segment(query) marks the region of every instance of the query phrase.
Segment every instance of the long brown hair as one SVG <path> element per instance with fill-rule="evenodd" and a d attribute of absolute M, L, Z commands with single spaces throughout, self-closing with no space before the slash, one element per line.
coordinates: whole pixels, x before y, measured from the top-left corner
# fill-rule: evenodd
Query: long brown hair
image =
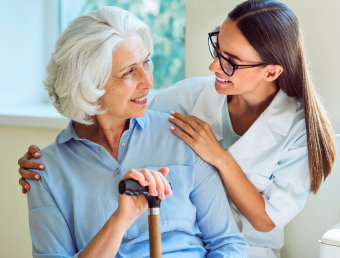
<path fill-rule="evenodd" d="M 229 13 L 228 18 L 236 22 L 238 27 L 248 41 L 261 57 L 263 62 L 271 64 L 278 64 L 282 66 L 285 71 L 276 79 L 277 86 L 289 96 L 294 97 L 302 102 L 304 106 L 305 121 L 307 136 L 308 159 L 310 176 L 310 191 L 316 193 L 319 189 L 321 182 L 330 174 L 335 156 L 335 138 L 334 133 L 309 77 L 303 49 L 302 39 L 302 35 L 297 18 L 289 8 L 280 2 L 272 0 L 250 0 L 242 3 L 237 6 Z"/>

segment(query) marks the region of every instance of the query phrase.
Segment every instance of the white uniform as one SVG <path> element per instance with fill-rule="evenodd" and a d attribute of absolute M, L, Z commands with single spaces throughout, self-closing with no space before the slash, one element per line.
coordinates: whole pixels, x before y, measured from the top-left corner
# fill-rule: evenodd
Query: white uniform
<path fill-rule="evenodd" d="M 244 135 L 237 140 L 228 150 L 248 178 L 263 196 L 265 203 L 265 210 L 276 226 L 272 231 L 266 233 L 255 230 L 243 215 L 231 204 L 237 221 L 241 221 L 241 230 L 251 247 L 250 252 L 252 258 L 275 258 L 280 256 L 279 252 L 284 243 L 284 226 L 302 210 L 308 194 L 309 184 L 309 177 L 306 134 L 303 107 L 299 101 L 287 96 L 281 89 L 267 108 L 253 124 Z M 158 93 L 150 104 L 150 108 L 165 112 L 175 111 L 193 115 L 209 123 L 218 141 L 223 138 L 222 123 L 222 108 L 227 96 L 216 93 L 214 85 L 215 77 L 198 77 L 184 80 Z"/>

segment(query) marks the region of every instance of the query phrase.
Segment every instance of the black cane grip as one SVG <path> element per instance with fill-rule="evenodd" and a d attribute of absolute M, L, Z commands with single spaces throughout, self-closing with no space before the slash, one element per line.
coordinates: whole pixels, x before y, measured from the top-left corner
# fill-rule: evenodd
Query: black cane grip
<path fill-rule="evenodd" d="M 119 193 L 121 194 L 125 194 L 131 196 L 143 195 L 147 198 L 149 208 L 159 208 L 161 200 L 156 196 L 151 196 L 149 192 L 148 187 L 141 186 L 138 182 L 132 179 L 128 179 L 126 180 L 122 180 L 119 184 Z"/>
<path fill-rule="evenodd" d="M 124 180 L 119 183 L 119 193 L 121 194 L 125 194 L 130 196 L 145 195 L 150 195 L 148 189 L 148 187 L 141 186 L 137 181 L 130 179 L 126 179 L 128 180 Z"/>

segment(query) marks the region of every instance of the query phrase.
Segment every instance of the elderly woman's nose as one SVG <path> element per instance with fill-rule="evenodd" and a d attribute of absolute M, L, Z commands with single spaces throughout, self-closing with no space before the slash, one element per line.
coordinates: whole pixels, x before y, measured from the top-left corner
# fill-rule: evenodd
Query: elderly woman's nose
<path fill-rule="evenodd" d="M 148 88 L 152 88 L 153 86 L 153 78 L 152 71 L 144 70 L 141 73 L 140 83 L 141 83 L 143 87 Z"/>

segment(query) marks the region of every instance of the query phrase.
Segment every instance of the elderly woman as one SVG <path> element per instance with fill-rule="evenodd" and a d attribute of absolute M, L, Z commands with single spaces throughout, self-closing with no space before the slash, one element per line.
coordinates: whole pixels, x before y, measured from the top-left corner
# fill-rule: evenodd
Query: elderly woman
<path fill-rule="evenodd" d="M 164 199 L 165 195 L 172 196 L 163 202 L 161 207 L 162 249 L 165 257 L 201 257 L 206 256 L 231 257 L 247 257 L 248 247 L 233 219 L 221 181 L 215 169 L 203 161 L 182 141 L 166 129 L 170 126 L 167 114 L 147 110 L 147 95 L 152 86 L 152 64 L 150 59 L 152 48 L 148 27 L 129 12 L 113 7 L 105 7 L 74 20 L 60 37 L 48 68 L 48 76 L 45 84 L 57 110 L 71 119 L 69 126 L 59 134 L 55 142 L 43 150 L 41 161 L 46 165 L 40 181 L 31 181 L 31 190 L 28 195 L 29 217 L 34 257 L 114 257 L 144 257 L 149 255 L 146 213 L 147 202 L 143 196 L 133 197 L 118 195 L 118 184 L 121 179 L 132 178 L 144 186 L 148 186 L 151 195 Z M 173 184 L 171 190 L 168 180 Z"/>

